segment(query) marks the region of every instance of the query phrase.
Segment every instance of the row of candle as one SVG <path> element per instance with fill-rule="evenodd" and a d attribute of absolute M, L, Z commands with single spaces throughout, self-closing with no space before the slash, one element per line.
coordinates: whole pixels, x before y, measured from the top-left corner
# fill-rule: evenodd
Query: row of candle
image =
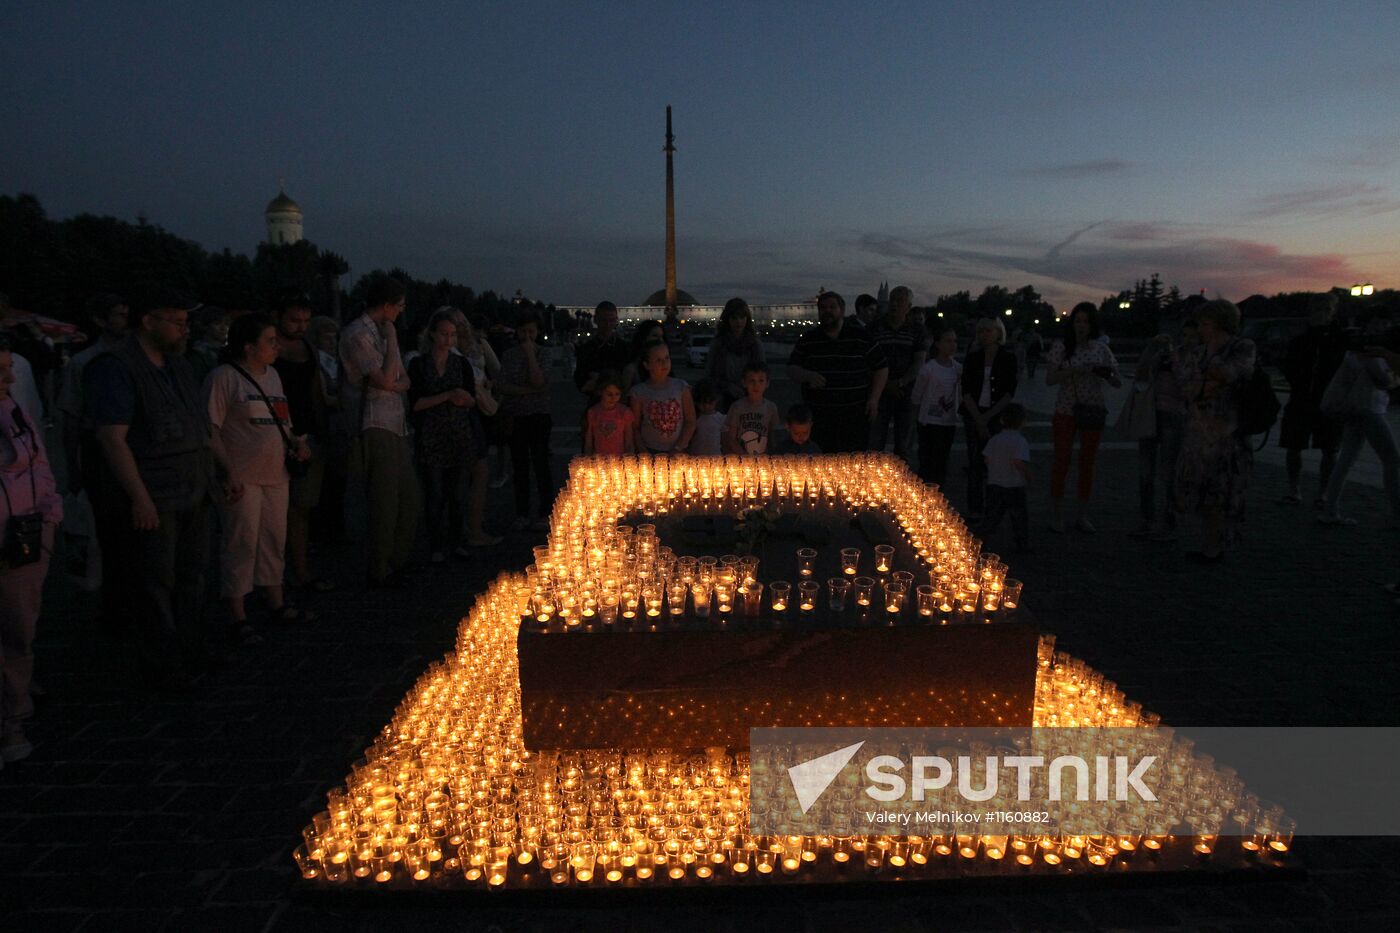
<path fill-rule="evenodd" d="M 886 835 L 777 837 L 749 835 L 751 765 L 746 753 L 683 756 L 659 748 L 637 753 L 604 750 L 572 754 L 534 754 L 523 747 L 515 637 L 522 575 L 503 575 L 478 599 L 461 625 L 455 654 L 428 671 L 310 826 L 295 856 L 304 877 L 335 883 L 351 879 L 434 884 L 450 879 L 496 887 L 526 875 L 560 884 L 642 882 L 659 877 L 695 882 L 800 872 L 816 864 L 863 864 L 875 871 L 913 871 L 951 857 L 1054 871 L 1063 864 L 1106 865 L 1169 845 L 1190 845 L 1203 857 L 1215 850 L 1222 827 L 1236 826 L 1249 832 L 1239 842 L 1245 852 L 1285 852 L 1291 844 L 1291 826 L 1280 812 L 1240 792 L 1237 780 L 1182 744 L 1174 767 L 1190 772 L 1192 795 L 1208 787 L 1228 793 L 1230 812 L 1186 798 L 1169 803 L 1195 833 L 1186 839 L 1145 831 L 1155 823 L 1145 816 L 1137 831 L 1095 837 L 1025 834 L 963 836 L 950 831 L 916 838 Z M 1098 711 L 1109 701 L 1102 678 L 1046 641 L 1040 645 L 1036 725 L 1045 725 L 1092 694 Z M 1103 722 L 1116 722 L 1121 713 L 1102 713 Z"/>
<path fill-rule="evenodd" d="M 764 608 L 764 585 L 756 577 L 758 563 L 719 567 L 702 557 L 697 571 L 693 558 L 681 558 L 679 564 L 638 565 L 631 576 L 604 577 L 596 589 L 585 582 L 576 593 L 539 573 L 520 590 L 520 611 L 544 628 L 557 618 L 566 628 L 590 629 L 595 622 L 604 626 L 682 617 L 689 611 L 697 618 L 761 615 Z M 768 584 L 767 608 L 775 621 L 787 620 L 795 603 L 798 618 L 814 619 L 823 605 L 828 615 L 839 616 L 852 609 L 863 617 L 881 614 L 893 620 L 902 617 L 909 605 L 925 621 L 990 621 L 999 610 L 1014 611 L 1019 605 L 1021 582 L 1015 580 L 995 581 L 979 596 L 976 589 L 946 591 L 933 584 L 916 584 L 913 572 L 894 571 L 878 577 L 843 575 L 826 580 L 826 601 L 821 600 L 823 585 L 808 576 L 798 582 L 795 594 L 791 581 L 776 580 Z M 853 573 L 859 551 L 844 549 L 851 554 L 849 566 Z"/>
<path fill-rule="evenodd" d="M 930 597 L 927 616 L 1000 611 L 1006 568 L 996 560 L 979 560 L 981 546 L 936 489 L 917 481 L 903 461 L 883 453 L 824 457 L 744 458 L 577 458 L 571 465 L 570 481 L 553 508 L 549 544 L 537 550 L 531 585 L 555 616 L 563 606 L 577 619 L 591 619 L 602 609 L 605 590 L 620 591 L 625 580 L 632 579 L 641 587 L 652 577 L 652 607 L 638 590 L 635 609 L 667 616 L 680 606 L 680 592 L 667 592 L 654 578 L 665 574 L 671 557 L 653 535 L 617 524 L 633 511 L 652 516 L 693 502 L 720 503 L 730 511 L 755 502 L 824 502 L 857 511 L 877 509 L 894 516 L 901 535 L 923 564 L 936 597 Z M 875 576 L 893 572 L 894 547 L 878 544 L 874 557 Z M 807 548 L 799 557 L 799 575 L 805 579 L 814 572 L 816 551 Z M 739 605 L 763 605 L 761 597 L 746 595 Z M 858 575 L 843 553 L 842 575 Z M 919 598 L 912 585 L 902 597 L 907 601 Z M 697 609 L 703 613 L 713 594 L 706 593 Z M 736 589 L 746 581 L 741 575 L 732 582 Z M 629 620 L 625 604 L 618 615 Z M 776 606 L 770 591 L 768 607 Z"/>

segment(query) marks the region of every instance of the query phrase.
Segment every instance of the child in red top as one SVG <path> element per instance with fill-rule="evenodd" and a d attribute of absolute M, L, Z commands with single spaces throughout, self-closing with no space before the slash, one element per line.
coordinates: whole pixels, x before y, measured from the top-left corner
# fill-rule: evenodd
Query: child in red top
<path fill-rule="evenodd" d="M 583 451 L 585 455 L 616 456 L 636 453 L 636 417 L 630 408 L 621 404 L 622 392 L 621 380 L 614 372 L 600 376 L 597 385 L 600 401 L 588 409 Z"/>

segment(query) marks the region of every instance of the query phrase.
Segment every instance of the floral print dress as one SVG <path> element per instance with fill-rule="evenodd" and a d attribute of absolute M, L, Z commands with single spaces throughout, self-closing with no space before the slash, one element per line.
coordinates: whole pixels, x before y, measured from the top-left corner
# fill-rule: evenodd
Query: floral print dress
<path fill-rule="evenodd" d="M 1208 347 L 1198 347 L 1183 355 L 1180 361 L 1181 384 L 1187 405 L 1183 442 L 1177 466 L 1176 507 L 1178 513 L 1219 511 L 1224 517 L 1224 539 L 1233 542 L 1244 518 L 1246 494 L 1254 455 L 1248 438 L 1237 434 L 1238 412 L 1241 395 L 1254 369 L 1256 352 L 1252 340 L 1235 338 L 1213 353 Z M 1225 381 L 1206 377 L 1212 369 L 1218 369 Z"/>

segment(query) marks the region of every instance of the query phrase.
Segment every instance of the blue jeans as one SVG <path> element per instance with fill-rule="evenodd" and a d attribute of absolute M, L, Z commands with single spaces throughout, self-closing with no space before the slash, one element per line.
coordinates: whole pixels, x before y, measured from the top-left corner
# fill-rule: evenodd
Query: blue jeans
<path fill-rule="evenodd" d="M 1390 502 L 1393 520 L 1400 521 L 1400 449 L 1384 415 L 1374 412 L 1358 412 L 1345 417 L 1340 451 L 1337 462 L 1327 486 L 1325 510 L 1328 515 L 1336 517 L 1339 513 L 1341 495 L 1347 476 L 1359 453 L 1363 441 L 1369 444 L 1381 460 L 1384 486 Z"/>
<path fill-rule="evenodd" d="M 1156 477 L 1160 472 L 1165 478 L 1166 506 L 1163 512 L 1165 527 L 1171 527 L 1174 523 L 1173 503 L 1175 490 L 1176 465 L 1182 445 L 1184 421 L 1184 413 L 1157 410 L 1156 414 L 1157 432 L 1154 436 L 1139 439 L 1139 465 L 1140 507 L 1143 524 L 1151 525 L 1156 515 Z"/>

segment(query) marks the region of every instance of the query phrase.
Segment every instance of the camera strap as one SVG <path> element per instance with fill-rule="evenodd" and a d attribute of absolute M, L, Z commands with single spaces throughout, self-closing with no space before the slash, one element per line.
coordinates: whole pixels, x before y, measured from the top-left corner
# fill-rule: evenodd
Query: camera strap
<path fill-rule="evenodd" d="M 296 446 L 285 428 L 275 409 L 257 381 L 246 371 L 236 363 L 230 363 L 229 365 L 252 384 L 266 406 L 284 442 L 284 446 L 289 455 L 295 452 Z"/>
<path fill-rule="evenodd" d="M 30 435 L 30 446 L 27 470 L 30 476 L 31 490 L 31 497 L 34 509 L 38 509 L 37 496 L 37 488 L 34 467 L 34 460 L 38 452 L 37 440 L 34 436 L 33 429 L 24 415 L 22 410 L 16 402 L 14 410 L 14 420 L 18 431 L 14 436 L 17 459 L 19 454 L 18 450 L 19 440 L 26 434 Z M 3 471 L 0 471 L 0 490 L 3 494 L 6 502 L 7 515 L 14 516 L 14 511 L 12 501 L 9 496 L 7 485 L 3 477 Z"/>

